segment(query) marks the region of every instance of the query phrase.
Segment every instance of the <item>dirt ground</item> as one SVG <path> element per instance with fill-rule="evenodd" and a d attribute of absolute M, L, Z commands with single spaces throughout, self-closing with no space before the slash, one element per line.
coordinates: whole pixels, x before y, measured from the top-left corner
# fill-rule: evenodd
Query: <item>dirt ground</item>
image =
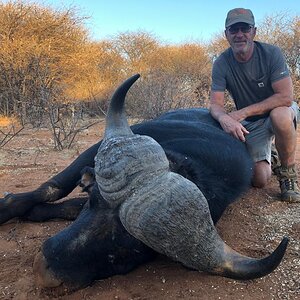
<path fill-rule="evenodd" d="M 221 236 L 232 248 L 246 255 L 253 257 L 263 257 L 271 253 L 276 247 L 284 236 L 288 236 L 291 240 L 282 264 L 271 274 L 258 280 L 240 281 L 210 275 L 186 269 L 179 264 L 161 256 L 153 262 L 141 266 L 129 274 L 122 276 L 118 276 L 95 282 L 91 286 L 75 292 L 59 289 L 42 289 L 35 285 L 32 267 L 34 257 L 42 243 L 49 237 L 66 227 L 70 222 L 58 220 L 44 223 L 25 222 L 14 219 L 0 226 L 0 299 L 106 299 L 132 299 L 137 300 L 156 299 L 243 299 L 247 300 L 278 299 L 300 300 L 300 205 L 278 202 L 279 188 L 275 177 L 266 189 L 252 189 L 238 201 L 229 207 L 217 226 Z M 81 152 L 97 141 L 103 132 L 103 123 L 97 125 L 82 133 L 79 141 L 74 149 L 60 152 L 54 151 L 50 135 L 46 130 L 24 130 L 0 151 L 0 195 L 7 191 L 15 193 L 32 190 L 61 170 L 77 157 Z M 300 151 L 297 155 L 298 170 L 300 167 Z M 79 194 L 81 190 L 77 189 L 71 195 Z"/>

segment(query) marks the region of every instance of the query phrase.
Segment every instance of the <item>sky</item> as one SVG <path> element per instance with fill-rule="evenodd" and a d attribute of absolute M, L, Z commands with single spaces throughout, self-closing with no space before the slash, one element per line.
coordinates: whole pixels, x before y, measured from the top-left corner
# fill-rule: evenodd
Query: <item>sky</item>
<path fill-rule="evenodd" d="M 300 16 L 300 6 L 298 0 L 242 0 L 244 1 L 226 0 L 150 0 L 45 0 L 35 0 L 34 2 L 43 3 L 55 8 L 67 8 L 71 6 L 76 6 L 81 15 L 90 17 L 86 24 L 90 32 L 93 39 L 100 40 L 113 37 L 123 32 L 132 32 L 140 30 L 148 32 L 158 39 L 163 43 L 170 44 L 179 44 L 193 41 L 206 42 L 213 38 L 216 34 L 221 33 L 224 29 L 224 24 L 227 12 L 231 9 L 237 7 L 250 8 L 254 15 L 257 23 L 262 20 L 267 16 L 283 12 L 290 14 L 292 16 L 296 15 Z"/>

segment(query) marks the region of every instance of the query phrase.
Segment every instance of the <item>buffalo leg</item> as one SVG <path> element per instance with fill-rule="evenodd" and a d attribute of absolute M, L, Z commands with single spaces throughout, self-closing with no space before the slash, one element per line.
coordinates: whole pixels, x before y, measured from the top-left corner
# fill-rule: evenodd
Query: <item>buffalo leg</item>
<path fill-rule="evenodd" d="M 25 214 L 21 219 L 31 221 L 38 222 L 42 222 L 47 221 L 53 219 L 59 219 L 68 220 L 72 221 L 76 219 L 89 197 L 83 197 L 81 198 L 75 198 L 67 200 L 63 202 L 57 203 L 41 203 L 36 205 Z"/>
<path fill-rule="evenodd" d="M 97 152 L 100 142 L 99 142 L 88 149 L 84 152 L 66 168 L 61 172 L 50 179 L 35 190 L 30 192 L 16 194 L 10 193 L 3 198 L 0 199 L 0 225 L 15 217 L 23 217 L 31 208 L 40 203 L 49 202 L 53 202 L 67 196 L 76 186 L 81 177 L 81 171 L 85 166 L 94 167 L 94 158 Z"/>

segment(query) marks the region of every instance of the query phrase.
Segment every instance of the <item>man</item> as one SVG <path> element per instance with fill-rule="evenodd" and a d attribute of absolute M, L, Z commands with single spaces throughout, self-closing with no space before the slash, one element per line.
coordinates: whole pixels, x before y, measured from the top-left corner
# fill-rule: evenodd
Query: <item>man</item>
<path fill-rule="evenodd" d="M 248 149 L 255 162 L 254 173 L 252 183 L 254 187 L 264 187 L 268 182 L 271 176 L 271 145 L 274 137 L 281 164 L 276 173 L 281 187 L 281 197 L 282 201 L 300 202 L 300 190 L 297 183 L 297 175 L 295 167 L 296 125 L 298 110 L 297 103 L 293 102 L 293 86 L 283 54 L 278 47 L 264 43 L 254 41 L 256 30 L 254 17 L 250 9 L 236 8 L 228 12 L 225 24 L 225 34 L 230 47 L 219 56 L 214 63 L 212 73 L 212 86 L 210 104 L 210 110 L 212 115 L 220 124 L 226 132 L 246 143 Z M 224 106 L 224 92 L 227 88 L 235 103 L 236 111 L 226 113 Z"/>

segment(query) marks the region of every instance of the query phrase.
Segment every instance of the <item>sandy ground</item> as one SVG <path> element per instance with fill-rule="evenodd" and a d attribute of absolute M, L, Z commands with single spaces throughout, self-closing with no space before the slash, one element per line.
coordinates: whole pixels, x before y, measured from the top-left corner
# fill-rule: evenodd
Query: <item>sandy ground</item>
<path fill-rule="evenodd" d="M 61 289 L 41 289 L 35 285 L 32 267 L 34 257 L 42 243 L 49 237 L 66 227 L 70 222 L 60 220 L 42 223 L 25 222 L 14 219 L 0 226 L 0 299 L 109 299 L 133 299 L 137 300 L 146 299 L 245 299 L 249 300 L 276 299 L 300 299 L 300 205 L 278 202 L 279 190 L 277 181 L 275 177 L 266 189 L 252 189 L 237 202 L 229 207 L 217 226 L 221 236 L 232 248 L 246 255 L 254 257 L 263 257 L 271 253 L 279 243 L 283 236 L 288 236 L 290 240 L 289 247 L 282 263 L 273 273 L 261 279 L 246 281 L 238 281 L 189 270 L 174 262 L 161 256 L 152 262 L 141 266 L 126 276 L 118 276 L 95 282 L 91 286 L 75 292 Z M 98 140 L 103 131 L 102 124 L 93 127 L 81 134 L 79 141 L 74 149 L 57 152 L 53 150 L 51 138 L 46 130 L 37 131 L 25 130 L 0 151 L 0 194 L 9 191 L 15 193 L 32 190 L 61 170 L 77 157 L 80 153 Z M 297 151 L 297 164 L 299 169 L 300 155 Z M 72 192 L 73 196 L 80 193 L 79 189 Z"/>

